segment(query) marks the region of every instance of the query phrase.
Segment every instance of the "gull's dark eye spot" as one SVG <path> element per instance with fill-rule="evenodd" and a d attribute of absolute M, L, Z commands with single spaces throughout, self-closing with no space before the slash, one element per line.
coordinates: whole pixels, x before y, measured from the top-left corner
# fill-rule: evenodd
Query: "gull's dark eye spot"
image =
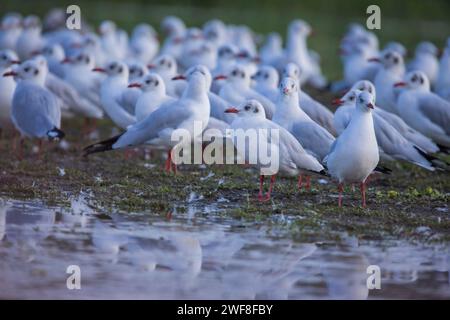
<path fill-rule="evenodd" d="M 363 98 L 360 98 L 359 100 L 362 104 L 364 102 Z"/>
<path fill-rule="evenodd" d="M 414 75 L 411 80 L 412 82 L 416 82 L 417 80 L 417 79 L 416 75 Z"/>
<path fill-rule="evenodd" d="M 270 76 L 266 73 L 264 76 L 265 79 L 268 79 L 269 77 Z"/>
<path fill-rule="evenodd" d="M 3 60 L 7 60 L 7 56 L 5 55 L 3 55 L 2 58 Z"/>
<path fill-rule="evenodd" d="M 110 64 L 110 68 L 112 71 L 115 67 L 115 64 L 111 65 Z"/>
<path fill-rule="evenodd" d="M 88 57 L 86 57 L 85 61 L 88 65 L 90 62 L 90 58 Z"/>
<path fill-rule="evenodd" d="M 399 59 L 396 57 L 395 56 L 393 60 L 394 64 L 395 64 L 399 63 Z"/>
<path fill-rule="evenodd" d="M 237 76 L 237 72 L 238 73 L 235 69 L 232 73 L 233 76 Z"/>
<path fill-rule="evenodd" d="M 151 83 L 151 79 L 150 81 L 149 79 L 145 81 L 146 84 L 150 84 Z"/>
<path fill-rule="evenodd" d="M 118 72 L 121 73 L 122 73 L 123 69 L 122 67 L 119 67 Z"/>
<path fill-rule="evenodd" d="M 30 70 L 27 66 L 24 70 L 27 74 Z"/>
<path fill-rule="evenodd" d="M 39 70 L 36 69 L 34 72 L 34 75 L 38 75 L 39 74 Z"/>
<path fill-rule="evenodd" d="M 159 64 L 161 65 L 165 64 L 165 60 L 163 60 L 165 59 L 161 60 Z"/>
<path fill-rule="evenodd" d="M 167 65 L 169 69 L 170 68 L 172 67 L 172 63 L 170 62 L 169 61 Z"/>
<path fill-rule="evenodd" d="M 351 101 L 353 101 L 355 98 L 355 96 L 350 96 L 349 99 Z"/>
<path fill-rule="evenodd" d="M 420 79 L 420 83 L 423 84 L 424 83 L 424 79 L 422 77 L 418 78 Z"/>
<path fill-rule="evenodd" d="M 389 59 L 391 56 L 390 52 L 389 54 L 388 52 L 385 56 L 386 59 Z"/>
<path fill-rule="evenodd" d="M 246 105 L 244 109 L 247 111 L 248 111 L 252 108 L 248 105 Z"/>
<path fill-rule="evenodd" d="M 256 107 L 253 112 L 256 113 L 260 112 L 259 111 L 258 107 L 257 109 Z"/>
<path fill-rule="evenodd" d="M 291 84 L 291 88 L 293 89 L 294 88 L 294 84 Z"/>
<path fill-rule="evenodd" d="M 159 85 L 159 81 L 157 79 L 155 82 L 155 86 L 158 86 Z"/>

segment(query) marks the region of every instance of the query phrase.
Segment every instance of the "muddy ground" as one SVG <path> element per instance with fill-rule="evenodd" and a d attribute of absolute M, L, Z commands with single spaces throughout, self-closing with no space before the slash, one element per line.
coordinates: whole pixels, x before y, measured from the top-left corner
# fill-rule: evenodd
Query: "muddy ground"
<path fill-rule="evenodd" d="M 37 147 L 31 142 L 27 142 L 24 160 L 18 160 L 12 149 L 12 139 L 5 137 L 1 140 L 2 156 L 0 160 L 0 197 L 6 199 L 38 199 L 49 205 L 70 206 L 70 199 L 82 192 L 87 198 L 90 206 L 106 218 L 111 211 L 118 211 L 124 214 L 144 211 L 151 215 L 165 215 L 169 220 L 171 212 L 183 212 L 191 201 L 201 205 L 214 205 L 224 214 L 248 221 L 272 224 L 284 224 L 287 216 L 291 218 L 285 229 L 298 240 L 335 239 L 345 232 L 364 239 L 397 238 L 425 241 L 450 241 L 450 215 L 448 205 L 450 186 L 450 174 L 443 172 L 431 172 L 403 163 L 389 163 L 394 172 L 389 175 L 379 175 L 370 181 L 367 194 L 368 204 L 364 210 L 360 206 L 360 196 L 358 188 L 353 191 L 350 186 L 346 188 L 343 208 L 337 207 L 337 188 L 335 183 L 327 179 L 312 178 L 312 190 L 298 190 L 296 179 L 278 178 L 271 201 L 262 203 L 256 200 L 259 184 L 257 173 L 251 169 L 236 165 L 181 165 L 177 175 L 166 173 L 163 168 L 164 154 L 155 154 L 149 159 L 144 159 L 143 150 L 131 159 L 126 160 L 123 151 L 115 151 L 81 158 L 81 148 L 93 142 L 85 137 L 80 143 L 81 120 L 68 119 L 64 121 L 63 127 L 67 134 L 66 147 L 62 148 L 56 144 L 47 146 L 44 156 L 40 159 L 36 153 Z M 111 122 L 104 120 L 98 125 L 98 137 L 105 138 L 111 136 Z"/>

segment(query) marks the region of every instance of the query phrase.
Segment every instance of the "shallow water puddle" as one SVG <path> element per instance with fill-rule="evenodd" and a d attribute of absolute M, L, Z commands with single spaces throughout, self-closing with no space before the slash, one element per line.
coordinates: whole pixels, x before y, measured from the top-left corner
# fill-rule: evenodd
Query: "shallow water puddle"
<path fill-rule="evenodd" d="M 36 202 L 0 201 L 0 298 L 74 298 L 211 299 L 282 299 L 349 298 L 355 299 L 376 298 L 450 298 L 450 258 L 448 245 L 439 244 L 415 244 L 404 241 L 369 241 L 359 242 L 356 238 L 343 236 L 339 242 L 298 243 L 294 241 L 283 229 L 261 223 L 250 223 L 226 217 L 214 206 L 203 206 L 193 201 L 182 213 L 175 211 L 169 216 L 148 213 L 118 214 L 101 214 L 93 211 L 81 196 L 72 200 L 72 210 L 43 206 Z M 368 265 L 378 265 L 381 270 L 381 290 L 369 290 L 366 285 Z M 68 265 L 78 265 L 81 271 L 81 290 L 69 290 L 66 285 Z M 282 220 L 284 224 L 291 218 L 278 215 L 273 221 Z M 191 200 L 199 198 L 194 194 Z"/>

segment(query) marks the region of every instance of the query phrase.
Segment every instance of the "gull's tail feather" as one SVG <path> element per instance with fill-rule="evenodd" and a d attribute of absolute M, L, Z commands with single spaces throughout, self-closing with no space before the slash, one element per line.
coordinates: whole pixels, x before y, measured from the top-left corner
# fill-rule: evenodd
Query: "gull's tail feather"
<path fill-rule="evenodd" d="M 84 148 L 83 151 L 83 157 L 87 157 L 89 155 L 93 153 L 109 151 L 113 149 L 112 147 L 123 134 L 123 133 L 109 139 L 95 143 Z"/>
<path fill-rule="evenodd" d="M 60 140 L 64 138 L 65 137 L 65 133 L 61 130 L 55 127 L 54 128 L 48 131 L 47 134 L 49 140 Z"/>
<path fill-rule="evenodd" d="M 431 167 L 437 169 L 448 171 L 450 171 L 449 166 L 450 168 L 450 164 L 445 161 L 427 153 L 423 151 L 419 148 L 415 146 L 414 147 L 419 153 L 424 158 L 431 163 Z"/>

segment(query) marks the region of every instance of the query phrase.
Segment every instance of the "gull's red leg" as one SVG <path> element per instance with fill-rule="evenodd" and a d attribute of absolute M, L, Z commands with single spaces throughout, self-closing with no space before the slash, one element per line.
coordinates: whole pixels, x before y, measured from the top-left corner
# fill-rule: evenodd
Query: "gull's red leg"
<path fill-rule="evenodd" d="M 265 175 L 260 175 L 260 187 L 258 196 L 258 200 L 262 201 L 263 199 L 262 192 L 263 192 L 264 176 Z"/>
<path fill-rule="evenodd" d="M 300 174 L 298 178 L 298 183 L 297 186 L 298 184 L 298 189 L 301 190 L 302 186 L 302 175 Z"/>
<path fill-rule="evenodd" d="M 343 188 L 343 184 L 341 183 L 339 183 L 338 188 L 339 192 L 339 196 L 338 203 L 339 207 L 342 207 L 342 198 Z"/>
<path fill-rule="evenodd" d="M 270 200 L 271 196 L 271 194 L 273 187 L 275 183 L 275 181 L 276 175 L 272 175 L 271 178 L 269 188 L 269 190 L 265 198 L 266 202 L 268 200 Z"/>
<path fill-rule="evenodd" d="M 171 150 L 169 150 L 167 154 L 167 159 L 165 164 L 165 168 L 166 172 L 170 172 L 171 170 Z"/>
<path fill-rule="evenodd" d="M 362 207 L 365 208 L 366 206 L 366 198 L 365 194 L 366 184 L 365 182 L 361 182 L 360 185 L 361 194 L 362 200 Z"/>
<path fill-rule="evenodd" d="M 23 160 L 23 151 L 24 143 L 25 141 L 23 137 L 21 137 L 19 141 L 19 147 L 18 158 L 19 160 Z"/>
<path fill-rule="evenodd" d="M 310 191 L 310 185 L 311 187 L 310 180 L 310 176 L 306 176 L 306 182 L 305 189 L 309 191 Z"/>

